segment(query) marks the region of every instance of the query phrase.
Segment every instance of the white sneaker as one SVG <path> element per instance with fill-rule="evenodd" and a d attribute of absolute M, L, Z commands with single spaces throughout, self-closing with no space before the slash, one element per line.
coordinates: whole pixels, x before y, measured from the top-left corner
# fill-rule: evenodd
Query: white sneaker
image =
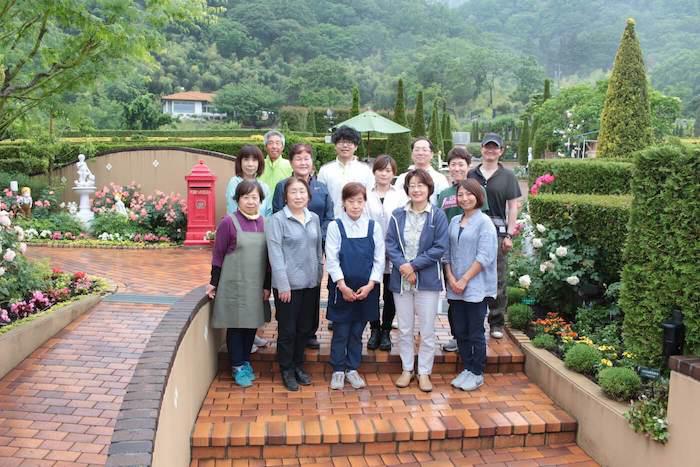
<path fill-rule="evenodd" d="M 461 388 L 464 391 L 472 391 L 478 388 L 484 384 L 484 380 L 483 375 L 472 375 L 472 377 L 467 379 L 462 385 Z"/>
<path fill-rule="evenodd" d="M 366 385 L 366 383 L 356 370 L 350 370 L 345 373 L 345 377 L 350 384 L 351 384 L 353 388 L 358 389 L 364 388 Z"/>
<path fill-rule="evenodd" d="M 268 345 L 268 340 L 267 340 L 256 335 L 254 339 L 254 345 L 256 345 L 258 347 L 264 347 Z"/>
<path fill-rule="evenodd" d="M 502 330 L 498 328 L 493 328 L 490 333 L 491 337 L 496 338 L 494 339 L 499 339 L 503 338 L 504 335 Z"/>
<path fill-rule="evenodd" d="M 465 369 L 451 381 L 451 385 L 456 388 L 460 388 L 464 384 L 467 379 L 474 376 L 470 371 Z"/>
<path fill-rule="evenodd" d="M 337 371 L 333 372 L 330 384 L 330 388 L 334 390 L 341 390 L 344 388 L 345 374 L 343 371 Z"/>
<path fill-rule="evenodd" d="M 258 346 L 254 344 L 253 344 L 251 348 L 251 354 L 256 353 L 258 350 Z"/>

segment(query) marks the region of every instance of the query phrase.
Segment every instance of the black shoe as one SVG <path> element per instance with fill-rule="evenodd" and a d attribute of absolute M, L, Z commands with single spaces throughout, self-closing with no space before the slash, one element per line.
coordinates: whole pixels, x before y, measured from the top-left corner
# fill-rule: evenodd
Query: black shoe
<path fill-rule="evenodd" d="M 311 382 L 311 377 L 301 368 L 295 368 L 294 373 L 296 381 L 300 384 L 306 386 L 311 385 L 312 381 Z"/>
<path fill-rule="evenodd" d="M 328 322 L 327 329 L 330 331 L 334 330 L 333 329 L 333 322 L 329 321 Z"/>
<path fill-rule="evenodd" d="M 292 391 L 299 391 L 299 386 L 296 379 L 294 370 L 290 369 L 291 370 L 282 370 L 282 379 L 283 383 L 287 390 Z"/>
<path fill-rule="evenodd" d="M 383 351 L 390 351 L 392 346 L 390 335 L 390 331 L 388 330 L 382 330 L 381 333 L 381 338 L 379 348 Z"/>
<path fill-rule="evenodd" d="M 306 348 L 313 349 L 320 349 L 320 344 L 315 335 L 308 340 L 306 344 Z"/>
<path fill-rule="evenodd" d="M 367 349 L 371 350 L 375 350 L 379 347 L 380 343 L 381 333 L 380 329 L 372 329 L 371 334 L 368 340 L 367 345 Z"/>

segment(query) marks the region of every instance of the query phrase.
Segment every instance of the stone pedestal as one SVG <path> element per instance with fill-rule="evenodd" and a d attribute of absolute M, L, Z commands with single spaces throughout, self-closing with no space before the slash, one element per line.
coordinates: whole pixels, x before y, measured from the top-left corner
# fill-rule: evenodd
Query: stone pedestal
<path fill-rule="evenodd" d="M 73 187 L 74 192 L 78 194 L 80 198 L 79 205 L 79 209 L 76 216 L 83 224 L 87 229 L 94 218 L 94 213 L 91 206 L 90 195 L 96 191 L 96 186 L 86 186 L 84 187 Z"/>

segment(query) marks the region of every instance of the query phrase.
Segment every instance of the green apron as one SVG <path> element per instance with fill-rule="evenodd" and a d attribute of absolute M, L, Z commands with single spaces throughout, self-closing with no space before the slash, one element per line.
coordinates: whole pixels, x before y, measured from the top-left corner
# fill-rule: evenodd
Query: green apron
<path fill-rule="evenodd" d="M 225 256 L 223 264 L 219 283 L 216 290 L 212 323 L 213 328 L 246 328 L 251 329 L 259 327 L 271 319 L 271 312 L 269 302 L 263 302 L 263 286 L 268 264 L 267 248 L 265 234 L 261 232 L 246 232 L 242 230 L 236 216 L 232 213 L 231 217 L 237 233 L 237 242 L 235 250 Z"/>

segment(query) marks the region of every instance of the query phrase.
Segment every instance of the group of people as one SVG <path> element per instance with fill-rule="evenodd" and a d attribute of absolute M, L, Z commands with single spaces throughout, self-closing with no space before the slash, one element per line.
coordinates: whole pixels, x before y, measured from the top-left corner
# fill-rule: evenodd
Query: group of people
<path fill-rule="evenodd" d="M 511 248 L 520 191 L 514 174 L 499 163 L 505 145 L 497 134 L 486 134 L 481 145 L 482 164 L 470 171 L 471 156 L 464 147 L 453 147 L 447 158 L 451 181 L 431 166 L 433 146 L 429 139 L 420 136 L 411 144 L 413 165 L 399 176 L 396 161 L 389 155 L 378 155 L 371 167 L 355 158 L 361 135 L 352 128 L 343 125 L 332 134 L 337 159 L 323 165 L 315 176 L 312 146 L 298 143 L 289 148 L 289 160 L 283 158 L 284 135 L 274 130 L 265 134 L 266 159 L 257 146 L 243 145 L 235 161 L 236 173 L 226 189 L 227 213 L 217 227 L 208 295 L 214 299 L 212 326 L 227 329 L 227 344 L 233 380 L 241 387 L 251 386 L 256 377 L 250 362 L 251 350 L 265 342 L 256 336 L 256 329 L 272 318 L 268 297 L 273 296 L 278 327 L 277 356 L 283 385 L 291 392 L 311 383 L 311 377 L 304 369 L 304 352 L 307 347 L 318 348 L 320 295 L 324 264 L 328 275 L 328 302 L 325 316 L 332 325 L 330 361 L 333 370 L 329 388 L 339 390 L 347 383 L 358 390 L 367 384 L 358 371 L 361 361 L 363 332 L 369 322 L 371 330 L 367 348 L 390 351 L 392 323 L 396 317 L 399 331 L 398 346 L 403 371 L 394 384 L 406 388 L 416 376 L 420 390 L 432 391 L 431 375 L 436 346 L 435 323 L 443 290 L 449 302 L 448 316 L 453 339 L 443 348 L 459 351 L 464 367 L 451 384 L 468 392 L 482 385 L 486 354 L 484 321 L 488 313 L 493 338 L 502 338 L 505 306 L 506 254 Z M 416 366 L 415 324 L 421 333 Z"/>

